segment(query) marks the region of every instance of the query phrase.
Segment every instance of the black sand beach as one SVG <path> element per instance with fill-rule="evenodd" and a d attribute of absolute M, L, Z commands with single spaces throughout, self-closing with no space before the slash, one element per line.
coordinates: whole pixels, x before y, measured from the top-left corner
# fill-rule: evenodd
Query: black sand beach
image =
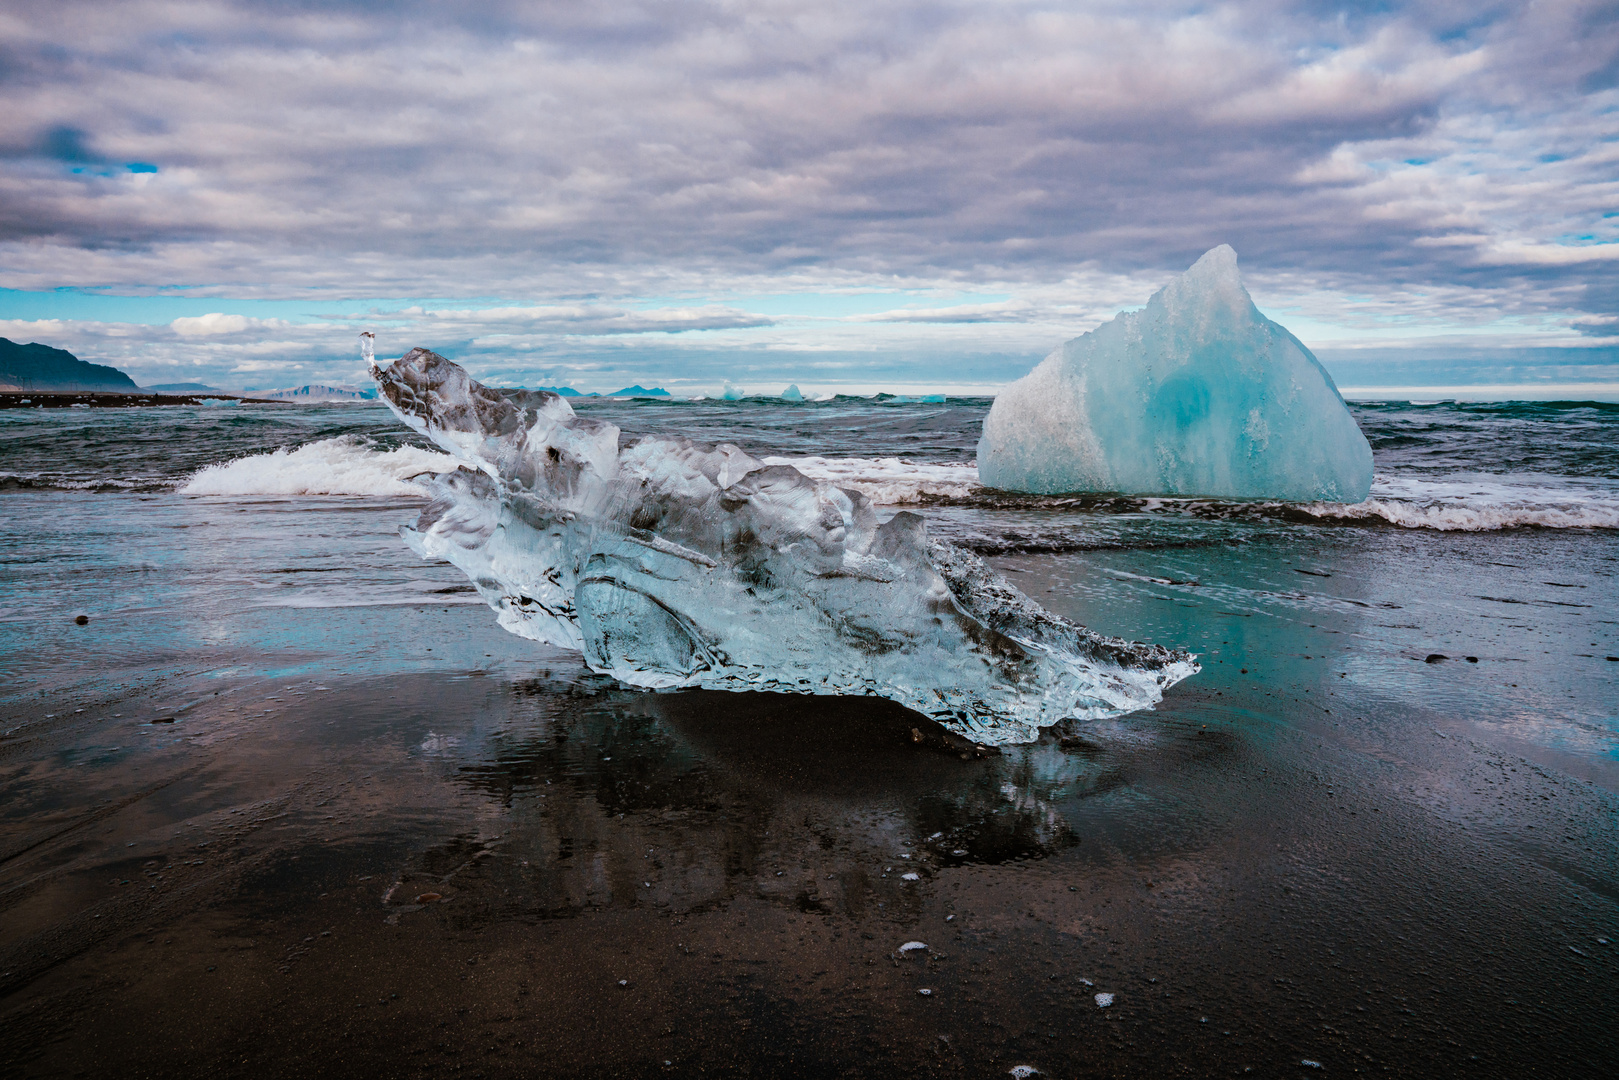
<path fill-rule="evenodd" d="M 631 692 L 501 628 L 461 572 L 405 551 L 397 532 L 421 500 L 395 491 L 413 459 L 381 409 L 245 408 L 8 411 L 11 487 L 0 543 L 0 1073 L 13 1077 L 862 1076 L 1212 1076 L 1607 1077 L 1619 1055 L 1619 781 L 1614 530 L 1530 527 L 1454 532 L 1229 508 L 1094 507 L 959 500 L 920 506 L 933 530 L 979 548 L 1030 597 L 1099 631 L 1194 650 L 1203 668 L 1151 711 L 1049 731 L 1038 744 L 985 753 L 881 699 Z M 610 415 L 802 453 L 840 424 L 873 460 L 901 447 L 966 444 L 983 407 L 853 403 L 793 409 L 621 405 Z M 1493 431 L 1511 463 L 1560 446 L 1565 473 L 1610 475 L 1596 410 L 1389 408 L 1362 410 L 1393 468 L 1418 468 L 1467 424 L 1470 462 Z M 190 471 L 235 458 L 237 494 L 188 496 L 175 489 Z M 1392 514 L 1533 514 L 1486 493 L 1455 509 L 1392 503 Z M 279 494 L 288 479 L 373 484 L 370 496 Z"/>
<path fill-rule="evenodd" d="M 1437 1076 L 1601 1076 L 1615 1057 L 1616 889 L 1612 774 L 1596 785 L 1484 744 L 1450 718 L 1334 690 L 1329 678 L 1253 682 L 1212 672 L 1176 689 L 1160 710 L 982 757 L 915 716 L 879 700 L 621 691 L 559 657 L 541 669 L 476 606 L 432 613 L 464 652 L 492 653 L 482 667 L 449 666 L 381 679 L 239 680 L 185 702 L 165 690 L 32 724 L 0 743 L 7 783 L 0 871 L 0 1061 L 15 1076 L 1001 1075 L 1022 1064 L 1054 1076 L 1314 1074 Z M 377 648 L 395 620 L 367 618 Z"/>

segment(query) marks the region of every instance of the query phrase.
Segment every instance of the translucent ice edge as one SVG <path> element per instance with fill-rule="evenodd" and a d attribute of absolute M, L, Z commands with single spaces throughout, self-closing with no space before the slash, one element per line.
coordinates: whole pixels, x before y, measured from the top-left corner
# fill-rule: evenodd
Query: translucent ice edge
<path fill-rule="evenodd" d="M 1113 717 L 1156 704 L 1165 688 L 1199 670 L 1191 654 L 1098 635 L 1040 608 L 971 553 L 927 536 L 925 520 L 905 511 L 880 522 L 867 495 L 752 457 L 732 444 L 709 445 L 670 435 L 624 440 L 615 425 L 576 415 L 564 399 L 549 392 L 490 390 L 444 358 L 420 348 L 373 374 L 397 417 L 462 463 L 427 483 L 432 498 L 404 539 L 422 557 L 447 560 L 464 571 L 505 628 L 518 635 L 581 652 L 587 666 L 631 686 L 883 696 L 985 744 L 1024 742 L 1063 719 Z"/>

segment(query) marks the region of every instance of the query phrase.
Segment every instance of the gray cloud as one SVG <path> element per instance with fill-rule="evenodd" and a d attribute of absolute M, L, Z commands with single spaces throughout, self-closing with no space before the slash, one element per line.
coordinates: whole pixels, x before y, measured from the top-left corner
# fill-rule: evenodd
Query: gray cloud
<path fill-rule="evenodd" d="M 1617 162 L 1619 11 L 1612 3 L 1189 3 L 848 2 L 372 4 L 56 0 L 11 4 L 0 47 L 0 284 L 21 288 L 105 285 L 124 292 L 183 286 L 201 295 L 539 297 L 525 311 L 435 312 L 411 324 L 449 337 L 530 336 L 501 348 L 575 349 L 562 339 L 773 326 L 715 300 L 729 293 L 853 288 L 1014 291 L 1029 309 L 909 304 L 868 323 L 1053 324 L 1105 270 L 1146 287 L 1220 241 L 1235 245 L 1258 294 L 1325 297 L 1418 310 L 1459 325 L 1470 318 L 1557 317 L 1572 340 L 1613 314 L 1619 290 Z M 642 297 L 693 297 L 687 316 L 639 314 L 624 302 Z M 1034 345 L 1019 337 L 1001 352 L 1021 356 Z"/>

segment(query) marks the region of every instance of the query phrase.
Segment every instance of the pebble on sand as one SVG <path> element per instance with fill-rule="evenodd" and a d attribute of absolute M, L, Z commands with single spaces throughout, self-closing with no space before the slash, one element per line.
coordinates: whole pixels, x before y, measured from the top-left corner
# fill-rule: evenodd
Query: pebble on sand
<path fill-rule="evenodd" d="M 416 896 L 416 902 L 420 904 L 432 903 L 442 899 L 442 894 L 437 892 L 425 892 Z"/>
<path fill-rule="evenodd" d="M 84 614 L 80 614 L 75 617 L 74 622 L 78 625 L 87 625 L 90 620 L 88 616 Z"/>

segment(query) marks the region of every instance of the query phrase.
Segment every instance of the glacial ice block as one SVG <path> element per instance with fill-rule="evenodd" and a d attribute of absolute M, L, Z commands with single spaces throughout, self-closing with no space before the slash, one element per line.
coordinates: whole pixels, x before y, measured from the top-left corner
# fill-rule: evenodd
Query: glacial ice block
<path fill-rule="evenodd" d="M 1372 479 L 1372 451 L 1323 366 L 1289 331 L 1259 313 L 1242 283 L 1234 250 L 1223 244 L 1202 256 L 1186 273 L 1152 296 L 1144 309 L 1126 313 L 1057 349 L 1028 374 L 1001 391 L 985 420 L 977 454 L 980 482 L 995 489 L 1041 493 L 1100 492 L 1358 503 L 1367 497 Z"/>
<path fill-rule="evenodd" d="M 1190 654 L 1098 635 L 1043 610 L 970 553 L 928 537 L 922 517 L 904 512 L 883 523 L 863 494 L 810 479 L 789 465 L 767 465 L 731 444 L 707 445 L 676 436 L 624 440 L 615 426 L 577 415 L 556 393 L 486 389 L 442 356 L 419 348 L 373 374 L 394 413 L 463 463 L 431 481 L 432 500 L 404 538 L 421 556 L 449 560 L 466 573 L 509 631 L 581 652 L 589 668 L 642 688 L 684 687 L 881 696 L 900 702 L 977 741 L 994 744 L 1033 740 L 1040 728 L 1070 717 L 1100 718 L 1150 706 L 1167 686 L 1199 670 Z"/>

